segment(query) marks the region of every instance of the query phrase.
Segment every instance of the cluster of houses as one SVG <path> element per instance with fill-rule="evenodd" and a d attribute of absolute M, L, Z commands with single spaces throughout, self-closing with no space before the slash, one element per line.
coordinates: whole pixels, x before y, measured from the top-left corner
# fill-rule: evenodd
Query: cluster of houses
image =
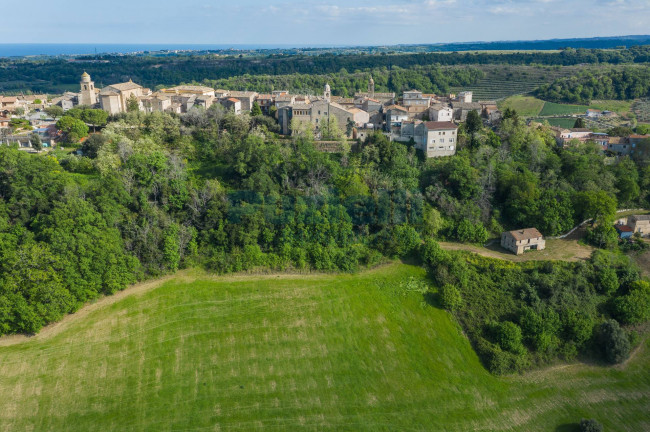
<path fill-rule="evenodd" d="M 585 128 L 574 128 L 568 129 L 556 127 L 551 127 L 555 134 L 558 145 L 566 147 L 576 143 L 584 143 L 590 141 L 595 143 L 600 146 L 603 152 L 621 156 L 633 155 L 638 144 L 642 141 L 650 138 L 650 135 L 642 135 L 634 134 L 626 137 L 610 136 L 605 133 L 597 133 Z"/>
<path fill-rule="evenodd" d="M 639 233 L 642 236 L 646 236 L 650 235 L 650 215 L 634 215 L 617 220 L 615 226 L 620 238 L 624 239 L 632 237 L 635 233 Z"/>
<path fill-rule="evenodd" d="M 417 90 L 404 91 L 400 98 L 394 93 L 376 92 L 373 78 L 369 78 L 367 92 L 356 93 L 351 99 L 333 95 L 330 86 L 326 85 L 322 95 L 296 95 L 284 90 L 279 90 L 266 94 L 249 91 L 235 91 L 219 89 L 204 86 L 184 85 L 153 91 L 131 81 L 109 85 L 101 89 L 96 87 L 89 74 L 85 73 L 81 76 L 79 93 L 68 92 L 49 101 L 46 95 L 3 98 L 1 108 L 6 108 L 6 113 L 11 113 L 23 103 L 25 110 L 39 111 L 51 104 L 59 105 L 65 110 L 80 105 L 100 108 L 112 115 L 124 112 L 135 107 L 144 112 L 164 112 L 185 113 L 195 107 L 209 108 L 216 103 L 237 114 L 250 112 L 256 102 L 264 114 L 273 114 L 279 123 L 282 134 L 288 135 L 292 133 L 292 126 L 299 122 L 310 124 L 317 139 L 322 139 L 325 125 L 332 124 L 333 117 L 344 136 L 362 139 L 377 130 L 383 131 L 391 140 L 412 142 L 429 157 L 454 155 L 457 147 L 457 124 L 466 120 L 468 113 L 474 110 L 488 122 L 494 122 L 501 117 L 495 101 L 473 102 L 471 92 L 464 92 L 442 96 L 423 93 Z M 6 115 L 0 118 L 0 127 L 10 121 Z M 47 120 L 41 112 L 33 121 Z"/>

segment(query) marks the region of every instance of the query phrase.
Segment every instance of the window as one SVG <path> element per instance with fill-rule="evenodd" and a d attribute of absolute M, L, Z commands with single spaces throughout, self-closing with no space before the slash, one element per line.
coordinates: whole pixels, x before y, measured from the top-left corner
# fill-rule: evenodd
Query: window
<path fill-rule="evenodd" d="M 444 143 L 444 138 L 443 138 L 439 141 L 442 143 Z"/>
<path fill-rule="evenodd" d="M 454 141 L 454 138 L 450 138 L 449 141 L 450 143 Z"/>

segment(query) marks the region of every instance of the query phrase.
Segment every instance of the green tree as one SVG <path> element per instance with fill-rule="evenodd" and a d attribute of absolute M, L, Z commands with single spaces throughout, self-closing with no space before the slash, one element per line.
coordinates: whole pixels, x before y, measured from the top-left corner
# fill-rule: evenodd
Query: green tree
<path fill-rule="evenodd" d="M 505 321 L 497 324 L 494 328 L 494 336 L 497 343 L 502 349 L 516 354 L 523 353 L 525 349 L 522 342 L 522 335 L 521 328 L 515 323 L 509 321 Z"/>
<path fill-rule="evenodd" d="M 626 324 L 640 324 L 650 320 L 650 282 L 644 281 L 636 281 L 631 284 L 628 294 L 618 297 L 614 301 L 614 308 L 615 316 L 622 322 Z"/>
<path fill-rule="evenodd" d="M 63 108 L 57 105 L 53 105 L 44 109 L 45 112 L 56 121 L 57 119 L 58 118 L 64 115 L 64 111 Z"/>
<path fill-rule="evenodd" d="M 138 112 L 139 110 L 139 102 L 136 96 L 135 95 L 131 95 L 127 100 L 126 104 L 127 112 Z"/>
<path fill-rule="evenodd" d="M 482 121 L 479 114 L 476 110 L 472 110 L 468 112 L 465 124 L 466 131 L 473 136 L 477 132 L 481 130 L 482 126 Z"/>
<path fill-rule="evenodd" d="M 40 137 L 41 136 L 36 133 L 32 133 L 30 136 L 30 140 L 32 145 L 33 146 L 31 147 L 37 151 L 41 151 L 43 147 L 42 145 L 42 141 Z"/>
<path fill-rule="evenodd" d="M 614 364 L 621 363 L 629 357 L 630 349 L 630 344 L 627 335 L 616 320 L 608 320 L 600 325 L 597 336 L 597 343 L 602 353 L 604 359 L 608 362 Z"/>
<path fill-rule="evenodd" d="M 251 115 L 254 116 L 258 116 L 262 115 L 262 111 L 258 102 L 256 101 L 254 101 L 251 110 Z"/>
<path fill-rule="evenodd" d="M 603 224 L 606 224 L 612 222 L 615 216 L 617 207 L 617 200 L 602 190 L 579 192 L 576 197 L 576 206 L 582 219 L 592 219 L 596 222 Z"/>
<path fill-rule="evenodd" d="M 82 121 L 69 116 L 64 116 L 57 121 L 56 125 L 57 129 L 63 132 L 64 136 L 65 142 L 72 143 L 79 142 L 80 139 L 87 136 L 89 129 L 87 125 Z"/>
<path fill-rule="evenodd" d="M 83 121 L 93 126 L 93 132 L 95 132 L 97 126 L 104 126 L 108 119 L 108 112 L 101 109 L 87 109 L 82 112 L 81 118 Z"/>
<path fill-rule="evenodd" d="M 579 426 L 580 428 L 580 432 L 603 432 L 603 426 L 597 420 L 593 419 L 581 419 Z"/>
<path fill-rule="evenodd" d="M 580 117 L 575 120 L 573 128 L 586 128 L 586 126 L 584 118 Z"/>

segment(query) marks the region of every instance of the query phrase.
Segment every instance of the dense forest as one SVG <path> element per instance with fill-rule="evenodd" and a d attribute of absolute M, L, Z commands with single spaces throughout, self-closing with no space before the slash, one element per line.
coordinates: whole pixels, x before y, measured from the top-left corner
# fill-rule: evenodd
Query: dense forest
<path fill-rule="evenodd" d="M 343 70 L 351 72 L 398 68 L 409 69 L 418 66 L 462 66 L 492 64 L 517 65 L 549 65 L 562 66 L 588 64 L 625 64 L 650 62 L 650 46 L 637 46 L 626 49 L 609 50 L 587 49 L 568 49 L 557 52 L 515 52 L 511 53 L 469 52 L 368 55 L 364 53 L 358 54 L 284 55 L 278 54 L 250 57 L 208 55 L 167 57 L 139 56 L 104 56 L 80 57 L 73 60 L 61 59 L 32 60 L 28 59 L 0 59 L 0 92 L 31 91 L 37 93 L 59 92 L 63 89 L 78 84 L 78 77 L 85 71 L 89 72 L 99 87 L 131 79 L 145 86 L 170 85 L 207 80 L 216 80 L 247 75 L 337 74 Z"/>
<path fill-rule="evenodd" d="M 281 89 L 288 90 L 292 93 L 320 94 L 324 86 L 329 83 L 335 95 L 345 97 L 351 97 L 357 92 L 366 92 L 368 87 L 369 76 L 372 75 L 375 82 L 375 88 L 377 92 L 394 92 L 398 94 L 414 88 L 426 93 L 444 94 L 450 92 L 451 87 L 460 87 L 474 84 L 484 77 L 484 73 L 480 70 L 472 67 L 453 68 L 443 68 L 435 66 L 417 66 L 409 69 L 404 69 L 396 67 L 391 70 L 383 69 L 374 69 L 366 72 L 350 73 L 343 71 L 326 75 L 302 74 L 280 75 L 247 75 L 215 80 L 204 80 L 200 83 L 216 88 L 239 89 L 269 93 L 273 90 Z"/>
<path fill-rule="evenodd" d="M 619 245 L 612 224 L 617 207 L 650 207 L 650 151 L 609 164 L 594 145 L 558 149 L 549 127 L 529 128 L 511 111 L 495 131 L 473 124 L 461 126 L 457 156 L 426 160 L 413 146 L 389 141 L 381 134 L 372 135 L 352 151 L 345 141 L 339 154 L 317 152 L 310 131 L 299 132 L 291 138 L 279 137 L 275 121 L 267 116 L 232 115 L 216 105 L 207 110 L 192 110 L 184 115 L 132 112 L 113 117 L 100 133 L 91 134 L 79 148 L 81 155 L 61 151 L 36 155 L 1 147 L 0 153 L 0 333 L 33 333 L 99 295 L 112 293 L 137 280 L 196 265 L 221 273 L 259 268 L 282 270 L 355 271 L 395 257 L 423 257 L 440 285 L 455 286 L 476 321 L 460 321 L 494 345 L 484 320 L 519 323 L 524 304 L 518 300 L 523 285 L 540 286 L 548 270 L 516 266 L 507 267 L 515 275 L 503 295 L 514 299 L 499 312 L 488 316 L 478 312 L 481 305 L 470 302 L 470 291 L 501 270 L 457 273 L 463 259 L 432 258 L 430 239 L 483 243 L 508 228 L 536 226 L 547 236 L 563 233 L 580 221 L 592 217 L 596 222 L 587 239 L 601 248 L 616 251 Z M 620 289 L 607 289 L 608 297 L 598 297 L 590 317 L 595 325 L 612 316 L 628 324 L 619 312 L 604 313 L 597 305 L 631 293 L 639 276 L 630 263 L 612 262 Z M 583 278 L 571 290 L 596 289 L 598 264 L 577 267 L 557 265 L 553 286 L 566 286 L 568 275 Z M 584 345 L 575 343 L 575 349 L 554 342 L 544 354 L 529 354 L 541 362 L 583 351 Z M 520 369 L 532 362 L 527 353 L 520 361 L 507 354 L 506 365 L 492 368 L 495 372 Z M 58 121 L 73 124 L 96 113 L 77 110 Z M 538 288 L 541 305 L 547 305 L 547 292 Z"/>
<path fill-rule="evenodd" d="M 574 103 L 589 105 L 592 100 L 629 100 L 650 97 L 650 67 L 642 67 L 632 68 L 628 67 L 623 69 L 613 70 L 608 69 L 593 71 L 583 71 L 576 76 L 561 78 L 549 84 L 542 85 L 535 93 L 539 98 L 550 101 Z"/>

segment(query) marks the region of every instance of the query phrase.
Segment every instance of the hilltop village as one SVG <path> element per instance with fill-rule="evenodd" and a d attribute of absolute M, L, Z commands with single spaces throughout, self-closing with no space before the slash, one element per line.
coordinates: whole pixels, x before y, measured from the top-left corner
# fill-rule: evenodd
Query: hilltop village
<path fill-rule="evenodd" d="M 301 124 L 312 129 L 317 140 L 326 140 L 335 135 L 361 140 L 378 129 L 392 140 L 408 142 L 413 140 L 417 148 L 425 152 L 427 157 L 448 156 L 456 153 L 458 124 L 466 120 L 468 113 L 475 112 L 487 122 L 492 123 L 501 117 L 495 101 L 473 101 L 471 91 L 445 95 L 426 94 L 416 90 L 405 91 L 402 95 L 376 92 L 373 78 L 369 77 L 367 92 L 360 92 L 349 98 L 334 96 L 328 84 L 320 95 L 293 94 L 284 90 L 276 90 L 269 94 L 261 94 L 256 92 L 215 89 L 206 86 L 182 85 L 153 91 L 131 81 L 109 85 L 101 89 L 97 88 L 89 75 L 85 73 L 81 76 L 79 93 L 69 92 L 57 97 L 42 95 L 0 97 L 0 127 L 10 128 L 13 118 L 27 120 L 47 145 L 55 145 L 58 134 L 54 119 L 45 114 L 49 106 L 60 106 L 64 112 L 78 106 L 102 109 L 111 116 L 129 111 L 186 113 L 194 109 L 208 109 L 217 103 L 235 114 L 258 112 L 276 118 L 282 135 L 291 135 L 294 128 Z M 6 134 L 3 143 L 18 142 L 20 147 L 30 148 L 29 134 Z M 329 133 L 336 127 L 340 133 Z"/>

